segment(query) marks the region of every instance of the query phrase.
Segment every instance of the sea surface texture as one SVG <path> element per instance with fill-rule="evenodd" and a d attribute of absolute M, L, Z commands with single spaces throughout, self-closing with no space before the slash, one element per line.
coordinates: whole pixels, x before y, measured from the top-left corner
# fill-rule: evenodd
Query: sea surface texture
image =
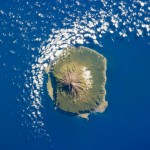
<path fill-rule="evenodd" d="M 0 0 L 0 150 L 150 150 L 150 55 L 150 1 L 146 0 Z M 107 60 L 107 76 L 106 91 L 107 89 L 106 99 L 109 103 L 108 107 L 104 113 L 96 113 L 89 116 L 89 120 L 87 120 L 61 113 L 54 109 L 53 103 L 48 95 L 46 85 L 47 81 L 47 77 L 44 70 L 47 66 L 62 50 L 69 46 L 84 46 L 95 50 L 105 56 Z"/>

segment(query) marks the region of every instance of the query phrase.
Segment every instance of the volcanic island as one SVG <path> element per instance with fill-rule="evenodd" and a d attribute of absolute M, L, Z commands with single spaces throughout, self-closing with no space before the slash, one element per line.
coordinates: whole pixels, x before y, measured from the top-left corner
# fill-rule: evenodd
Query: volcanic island
<path fill-rule="evenodd" d="M 106 107 L 108 106 L 108 102 L 105 99 L 106 91 L 105 87 L 106 81 L 106 71 L 107 61 L 105 57 L 94 50 L 84 47 L 70 47 L 65 49 L 49 64 L 49 65 L 46 69 L 46 73 L 48 74 L 48 78 L 47 87 L 48 93 L 50 97 L 54 102 L 55 108 L 56 108 L 62 112 L 64 112 L 70 114 L 78 115 L 80 117 L 88 119 L 89 114 L 99 112 L 101 113 L 105 111 Z"/>

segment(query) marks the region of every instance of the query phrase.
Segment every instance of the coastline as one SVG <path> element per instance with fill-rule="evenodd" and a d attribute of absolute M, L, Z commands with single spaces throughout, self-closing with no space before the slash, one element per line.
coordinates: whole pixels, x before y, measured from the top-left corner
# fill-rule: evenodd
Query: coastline
<path fill-rule="evenodd" d="M 54 100 L 53 91 L 53 90 L 50 77 L 48 77 L 47 88 L 48 94 L 52 100 Z"/>
<path fill-rule="evenodd" d="M 102 82 L 103 83 L 100 83 L 101 90 L 103 91 L 100 95 L 100 101 L 101 101 L 99 105 L 97 105 L 97 107 L 93 110 L 91 112 L 89 108 L 89 113 L 87 113 L 82 112 L 76 114 L 78 114 L 77 116 L 85 119 L 89 119 L 89 115 L 93 113 L 103 113 L 107 107 L 108 106 L 108 102 L 105 99 L 106 91 L 105 86 L 107 79 L 106 75 L 107 65 L 107 60 L 104 56 L 93 50 L 89 48 L 83 47 L 80 47 L 79 50 L 80 53 L 82 50 L 82 48 L 85 50 L 87 49 L 91 51 L 91 54 L 94 53 L 98 55 L 98 59 L 100 58 L 103 65 L 103 70 L 100 72 L 102 77 L 103 77 Z M 70 51 L 67 52 L 67 51 L 65 48 L 62 53 L 61 51 L 60 55 L 56 56 L 55 56 L 54 60 L 50 63 L 49 64 L 45 70 L 45 71 L 48 75 L 49 78 L 50 78 L 49 74 L 48 73 L 52 71 L 52 69 L 58 62 L 64 58 L 65 58 L 70 54 Z M 88 86 L 87 90 L 88 89 L 92 88 L 92 82 L 91 70 L 86 67 L 84 67 L 83 70 L 84 71 L 83 74 L 84 79 L 85 79 Z M 50 79 L 49 79 L 47 85 L 48 93 L 52 100 L 54 100 L 53 94 L 53 90 Z M 74 47 L 70 49 L 74 51 L 76 48 Z M 65 56 L 66 53 L 66 57 Z M 57 105 L 56 107 L 58 107 Z"/>
<path fill-rule="evenodd" d="M 103 86 L 103 89 L 105 89 L 105 94 L 103 94 L 103 98 L 101 103 L 95 110 L 95 112 L 103 113 L 108 106 L 108 101 L 105 100 L 106 92 L 106 88 L 105 87 L 107 80 L 106 74 L 107 66 L 107 60 L 108 59 L 104 58 L 105 64 L 103 74 L 105 74 L 105 82 Z"/>

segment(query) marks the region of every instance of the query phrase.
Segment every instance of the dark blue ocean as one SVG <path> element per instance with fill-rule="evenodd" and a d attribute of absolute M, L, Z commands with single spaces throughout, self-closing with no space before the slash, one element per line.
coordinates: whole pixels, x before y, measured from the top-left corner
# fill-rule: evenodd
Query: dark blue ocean
<path fill-rule="evenodd" d="M 133 14 L 131 12 L 124 17 L 120 12 L 119 6 L 121 1 L 108 0 L 106 5 L 104 1 L 96 0 L 63 0 L 31 0 L 27 1 L 23 0 L 1 0 L 0 3 L 0 150 L 91 150 L 150 150 L 150 31 L 141 24 L 147 24 L 147 28 L 150 24 L 150 6 L 148 1 L 142 1 L 143 3 L 128 1 L 122 1 L 124 5 L 124 11 L 128 11 L 130 7 L 135 15 L 128 19 L 128 16 Z M 98 9 L 107 13 L 104 16 L 112 9 L 112 14 L 119 14 L 117 18 L 120 18 L 119 27 L 117 28 L 111 24 L 110 16 L 105 18 L 109 25 L 107 30 L 111 28 L 113 34 L 105 30 L 100 38 L 97 28 L 103 24 L 103 23 L 94 26 L 95 35 L 102 45 L 102 47 L 94 43 L 92 38 L 87 38 L 88 43 L 84 42 L 82 45 L 94 49 L 105 56 L 107 59 L 107 76 L 106 91 L 107 89 L 106 99 L 109 104 L 105 112 L 101 114 L 94 114 L 90 115 L 89 120 L 79 118 L 63 114 L 54 109 L 53 103 L 48 96 L 46 89 L 46 75 L 43 75 L 43 84 L 40 93 L 42 107 L 38 108 L 32 108 L 33 101 L 31 96 L 33 85 L 30 81 L 32 79 L 31 66 L 36 63 L 38 58 L 40 58 L 42 54 L 39 48 L 43 42 L 48 39 L 50 34 L 53 34 L 52 30 L 69 29 L 74 21 L 81 20 L 86 11 L 90 14 L 91 8 L 97 10 L 91 12 L 91 16 L 97 20 L 98 16 Z M 137 29 L 142 29 L 142 34 L 140 37 L 137 33 Z M 130 20 L 128 24 L 123 25 L 124 20 Z M 124 32 L 127 36 L 121 36 L 120 32 Z M 130 27 L 134 30 L 131 32 L 127 29 Z M 92 19 L 88 17 L 84 20 L 88 21 Z M 79 43 L 75 43 L 74 46 L 80 46 Z M 64 25 L 64 20 L 69 22 Z"/>

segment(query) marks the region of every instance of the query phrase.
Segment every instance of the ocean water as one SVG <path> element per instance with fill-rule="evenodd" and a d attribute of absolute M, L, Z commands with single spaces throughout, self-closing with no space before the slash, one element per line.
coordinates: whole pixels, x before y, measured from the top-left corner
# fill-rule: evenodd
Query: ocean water
<path fill-rule="evenodd" d="M 142 0 L 127 1 L 103 0 L 37 0 L 39 1 L 31 0 L 1 0 L 0 3 L 0 150 L 51 150 L 79 150 L 83 149 L 90 150 L 150 150 L 150 99 L 150 34 L 150 2 Z M 101 114 L 91 114 L 88 121 L 80 118 L 65 115 L 55 110 L 53 104 L 48 95 L 46 89 L 47 78 L 44 69 L 53 58 L 55 52 L 57 56 L 61 50 L 68 46 L 85 46 L 94 49 L 104 55 L 107 59 L 107 81 L 106 88 L 107 92 L 106 99 L 109 105 L 105 112 Z"/>

